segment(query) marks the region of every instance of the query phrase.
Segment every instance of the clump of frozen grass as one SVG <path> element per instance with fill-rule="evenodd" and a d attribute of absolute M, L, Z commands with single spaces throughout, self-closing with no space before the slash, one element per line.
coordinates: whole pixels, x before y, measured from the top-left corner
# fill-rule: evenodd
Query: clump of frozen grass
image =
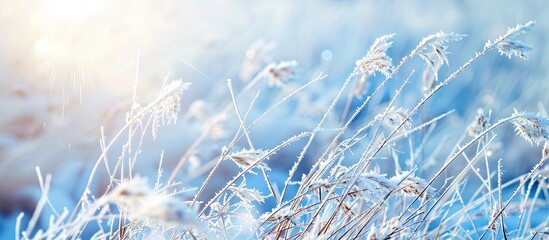
<path fill-rule="evenodd" d="M 74 210 L 69 215 L 67 209 L 60 215 L 52 216 L 53 225 L 46 229 L 47 234 L 41 234 L 45 231 L 40 229 L 32 235 L 32 227 L 22 234 L 24 239 L 63 239 L 78 238 L 91 222 L 103 226 L 103 220 L 107 221 L 108 229 L 101 228 L 93 235 L 92 239 L 104 239 L 108 236 L 132 237 L 135 232 L 139 235 L 162 235 L 175 225 L 193 222 L 197 226 L 197 221 L 188 205 L 175 198 L 176 192 L 168 194 L 167 190 L 173 186 L 169 185 L 160 191 L 150 189 L 143 178 L 132 177 L 134 171 L 133 167 L 141 151 L 142 140 L 148 130 L 152 128 L 152 138 L 156 138 L 156 130 L 160 125 L 174 124 L 178 117 L 182 92 L 190 87 L 190 83 L 185 83 L 180 80 L 165 83 L 156 98 L 144 107 L 137 103 L 135 95 L 131 110 L 126 116 L 126 123 L 107 145 L 104 135 L 100 142 L 102 152 L 93 168 L 87 185 Z M 115 189 L 98 197 L 93 196 L 90 189 L 93 178 L 101 163 L 105 163 L 105 169 L 109 177 L 109 184 L 106 189 L 110 190 L 115 181 L 121 182 Z M 113 170 L 109 165 L 106 154 L 116 140 L 126 132 L 128 133 L 128 140 L 122 147 L 122 152 Z M 120 214 L 109 207 L 110 203 L 115 204 L 120 210 Z M 43 198 L 47 199 L 48 191 L 44 187 Z M 35 215 L 39 216 L 41 209 L 37 207 Z M 135 141 L 137 137 L 139 141 Z"/>

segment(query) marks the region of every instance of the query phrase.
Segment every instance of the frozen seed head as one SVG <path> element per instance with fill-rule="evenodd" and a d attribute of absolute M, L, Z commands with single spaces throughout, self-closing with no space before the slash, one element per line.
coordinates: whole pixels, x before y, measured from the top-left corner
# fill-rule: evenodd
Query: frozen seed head
<path fill-rule="evenodd" d="M 229 155 L 228 154 L 228 158 L 225 158 L 231 160 L 240 167 L 240 168 L 245 169 L 252 165 L 261 159 L 268 159 L 267 154 L 269 153 L 266 151 L 264 151 L 260 149 L 250 150 L 244 149 L 240 151 Z M 262 163 L 258 163 L 257 166 L 263 168 L 267 168 L 266 164 Z"/>
<path fill-rule="evenodd" d="M 494 43 L 488 41 L 485 46 L 485 49 L 491 48 L 495 45 L 501 55 L 505 55 L 510 59 L 513 55 L 526 60 L 526 53 L 531 52 L 532 48 L 515 39 L 520 35 L 531 30 L 535 23 L 534 21 L 530 21 L 523 25 L 517 24 L 517 26 L 512 28 L 508 29 L 507 33 L 495 40 Z"/>
<path fill-rule="evenodd" d="M 366 56 L 361 59 L 356 61 L 356 64 L 363 76 L 364 75 L 374 75 L 378 71 L 386 76 L 390 75 L 394 69 L 391 58 L 387 56 L 387 50 L 391 47 L 393 42 L 390 42 L 390 39 L 396 34 L 388 34 L 390 35 L 385 35 L 378 38 L 376 40 L 367 53 Z"/>
<path fill-rule="evenodd" d="M 474 137 L 478 136 L 484 129 L 489 126 L 489 118 L 485 115 L 483 109 L 478 109 L 476 119 L 471 123 L 467 129 L 467 133 L 466 131 L 467 136 Z"/>
<path fill-rule="evenodd" d="M 370 172 L 362 174 L 359 177 L 352 189 L 349 196 L 353 198 L 360 198 L 372 202 L 376 202 L 381 200 L 385 196 L 387 192 L 392 190 L 396 188 L 396 185 L 391 181 L 387 179 L 385 174 L 381 174 L 375 171 L 370 171 Z M 346 184 L 350 182 L 351 178 L 350 178 L 343 181 L 343 184 Z"/>
<path fill-rule="evenodd" d="M 534 21 L 530 21 L 523 25 L 517 24 L 518 25 L 512 28 L 508 28 L 508 30 L 505 36 L 508 36 L 512 38 L 516 37 L 521 34 L 531 31 L 536 22 Z"/>
<path fill-rule="evenodd" d="M 391 190 L 395 188 L 395 187 L 394 183 L 386 178 L 386 174 L 381 174 L 375 171 L 371 171 L 368 173 L 362 174 L 358 181 L 363 180 L 369 181 L 375 183 L 380 186 L 385 190 Z"/>
<path fill-rule="evenodd" d="M 422 39 L 422 40 L 419 45 L 423 47 L 429 45 L 429 44 L 440 45 L 453 41 L 459 41 L 468 35 L 462 34 L 450 33 L 446 33 L 442 31 L 438 32 L 438 33 L 430 35 Z"/>
<path fill-rule="evenodd" d="M 424 189 L 428 188 L 421 196 L 425 196 L 428 198 L 432 198 L 434 194 L 433 195 L 434 189 L 428 186 L 427 181 L 421 178 L 414 176 L 407 171 L 403 171 L 403 172 L 391 178 L 392 181 L 396 183 L 400 182 L 398 185 L 399 192 L 403 195 L 411 196 L 415 197 L 419 196 Z M 401 179 L 405 177 L 405 179 Z"/>
<path fill-rule="evenodd" d="M 438 73 L 438 72 L 444 63 L 448 64 L 447 52 L 445 51 L 447 47 L 443 46 L 431 45 L 433 49 L 432 51 L 425 53 L 420 53 L 418 54 L 425 62 L 427 66 L 433 73 Z M 437 76 L 436 74 L 434 75 Z"/>
<path fill-rule="evenodd" d="M 148 187 L 146 179 L 140 178 L 135 178 L 125 181 L 119 185 L 108 195 L 106 200 L 115 204 L 119 207 L 123 214 L 126 214 L 131 221 L 156 221 L 173 224 L 192 224 L 196 223 L 196 218 L 193 212 L 189 210 L 188 205 L 172 196 L 153 191 Z"/>
<path fill-rule="evenodd" d="M 438 72 L 444 64 L 448 65 L 449 61 L 447 55 L 450 53 L 445 50 L 449 47 L 443 44 L 454 41 L 459 41 L 467 36 L 463 34 L 445 33 L 441 31 L 441 32 L 431 35 L 423 39 L 419 46 L 425 46 L 418 55 L 424 60 L 427 66 L 432 72 L 435 77 L 435 80 L 438 79 Z"/>
<path fill-rule="evenodd" d="M 356 96 L 361 96 L 365 90 L 365 85 L 367 78 L 371 75 L 375 75 L 375 72 L 379 72 L 388 77 L 395 69 L 392 63 L 392 59 L 387 55 L 387 50 L 392 46 L 392 42 L 389 40 L 396 34 L 388 34 L 390 35 L 385 35 L 378 38 L 376 40 L 372 45 L 367 53 L 363 58 L 356 61 L 356 65 L 360 72 L 361 77 L 354 88 L 353 94 Z"/>
<path fill-rule="evenodd" d="M 187 90 L 191 83 L 183 83 L 181 79 L 179 79 L 163 86 L 159 94 L 154 102 L 155 106 L 151 109 L 153 116 L 152 130 L 153 138 L 156 138 L 157 133 L 159 125 L 175 124 L 177 122 L 178 116 L 180 109 L 181 95 L 183 90 Z"/>
<path fill-rule="evenodd" d="M 515 132 L 522 137 L 531 144 L 535 143 L 538 147 L 543 144 L 545 145 L 548 140 L 549 142 L 549 120 L 543 116 L 539 114 L 528 113 L 524 112 L 520 112 L 520 113 L 515 110 L 513 117 L 515 117 L 512 122 L 515 127 Z"/>
<path fill-rule="evenodd" d="M 243 187 L 236 187 L 232 186 L 228 188 L 235 193 L 239 198 L 248 203 L 255 201 L 262 203 L 265 201 L 266 197 L 262 195 L 263 194 L 256 189 L 251 189 Z"/>
<path fill-rule="evenodd" d="M 350 169 L 348 167 L 339 165 L 341 166 L 336 167 L 338 168 L 334 168 L 330 171 L 331 173 L 331 175 L 333 175 L 335 179 L 338 179 L 343 177 L 349 173 Z"/>
<path fill-rule="evenodd" d="M 190 210 L 189 205 L 179 200 L 172 197 L 164 196 L 159 196 L 150 199 L 144 203 L 140 209 L 139 208 L 135 216 L 140 220 L 149 220 L 158 221 L 167 224 L 178 224 L 193 225 L 197 223 L 197 218 L 194 212 Z"/>
<path fill-rule="evenodd" d="M 395 111 L 394 107 L 390 109 L 390 110 L 386 115 L 384 118 L 382 113 L 376 116 L 377 120 L 382 120 L 382 125 L 392 130 L 396 130 L 401 124 L 402 126 L 404 131 L 408 131 L 412 126 L 410 119 L 407 119 L 407 112 L 401 109 L 396 109 Z"/>
<path fill-rule="evenodd" d="M 187 90 L 191 83 L 183 83 L 181 79 L 180 79 L 165 85 L 161 90 L 157 98 L 159 102 L 158 108 L 155 113 L 159 114 L 164 124 L 165 123 L 176 123 L 178 115 L 180 108 L 181 95 L 183 90 Z"/>
<path fill-rule="evenodd" d="M 106 196 L 107 201 L 116 203 L 120 207 L 123 209 L 127 209 L 134 208 L 138 207 L 141 202 L 148 197 L 152 196 L 153 192 L 147 184 L 147 179 L 136 177 L 129 180 L 124 181 L 115 188 L 111 193 Z"/>
<path fill-rule="evenodd" d="M 297 61 L 281 61 L 283 62 L 269 64 L 266 68 L 266 72 L 268 79 L 268 86 L 281 87 L 288 81 L 292 79 L 296 76 L 297 70 Z"/>
<path fill-rule="evenodd" d="M 312 181 L 309 185 L 309 189 L 316 189 L 318 188 L 323 189 L 327 191 L 329 189 L 334 186 L 334 183 L 333 183 L 328 180 L 322 179 Z"/>
<path fill-rule="evenodd" d="M 526 45 L 521 42 L 517 40 L 511 41 L 509 41 L 505 40 L 497 44 L 497 48 L 501 55 L 505 55 L 506 56 L 510 59 L 513 55 L 523 59 L 525 60 L 527 59 L 526 54 L 532 51 L 532 49 L 530 46 Z"/>

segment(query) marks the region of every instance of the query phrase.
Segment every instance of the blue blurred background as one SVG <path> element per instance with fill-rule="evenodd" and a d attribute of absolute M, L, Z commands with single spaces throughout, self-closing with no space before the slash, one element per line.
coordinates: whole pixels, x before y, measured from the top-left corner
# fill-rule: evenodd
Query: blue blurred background
<path fill-rule="evenodd" d="M 395 65 L 412 50 L 423 37 L 441 31 L 468 34 L 464 40 L 449 45 L 449 65 L 442 68 L 438 76 L 443 79 L 482 49 L 487 40 L 496 38 L 510 27 L 533 20 L 538 22 L 534 29 L 520 39 L 534 48 L 527 61 L 507 58 L 494 51 L 482 57 L 427 103 L 419 115 L 413 119 L 416 124 L 451 110 L 456 111 L 438 123 L 421 154 L 425 160 L 426 178 L 445 159 L 480 109 L 491 113 L 491 121 L 509 116 L 513 110 L 539 112 L 547 117 L 549 105 L 548 48 L 549 22 L 547 1 L 406 1 L 210 1 L 140 0 L 97 1 L 85 0 L 36 0 L 20 1 L 0 0 L 0 235 L 2 239 L 12 239 L 16 217 L 20 211 L 31 212 L 41 195 L 35 168 L 39 166 L 43 174 L 51 173 L 54 178 L 49 195 L 55 208 L 73 207 L 81 194 L 91 168 L 101 153 L 99 141 L 102 126 L 107 139 L 112 138 L 124 124 L 125 113 L 130 110 L 134 85 L 137 79 L 137 101 L 143 105 L 153 100 L 166 78 L 192 82 L 191 88 L 183 93 L 180 119 L 176 125 L 162 127 L 156 140 L 147 134 L 134 173 L 155 180 L 160 156 L 164 151 L 165 176 L 169 174 L 179 159 L 205 129 L 204 123 L 231 102 L 225 79 L 233 79 L 237 94 L 263 66 L 271 62 L 297 60 L 298 76 L 282 88 L 268 87 L 266 79 L 238 99 L 241 111 L 247 109 L 252 98 L 261 91 L 248 119 L 255 119 L 284 96 L 322 73 L 327 77 L 301 92 L 271 113 L 250 131 L 256 148 L 269 149 L 297 133 L 313 130 L 358 60 L 365 55 L 373 41 L 381 35 L 396 33 L 390 53 Z M 177 178 L 190 188 L 200 186 L 223 147 L 229 144 L 239 125 L 233 113 L 217 125 L 186 163 Z M 415 69 L 414 74 L 395 106 L 405 109 L 412 109 L 421 98 L 423 61 L 416 58 L 405 65 L 379 96 L 375 98 L 350 128 L 360 127 L 383 109 L 402 81 Z M 498 130 L 498 135 L 490 150 L 494 159 L 504 158 L 505 180 L 528 171 L 539 158 L 540 150 L 517 138 L 509 125 Z M 326 148 L 340 119 L 348 92 L 325 124 L 326 129 L 316 139 L 295 179 L 299 178 Z M 279 151 L 267 161 L 273 170 L 269 175 L 281 186 L 305 142 L 300 141 Z M 225 161 L 202 197 L 207 200 L 238 172 L 238 167 Z M 106 184 L 104 169 L 95 177 L 93 193 L 99 194 Z M 109 159 L 116 160 L 126 139 L 119 139 L 108 153 Z M 379 74 L 368 80 L 367 88 L 370 92 L 383 78 Z M 394 164 L 379 162 L 382 171 L 392 175 Z M 404 160 L 410 151 L 406 145 L 400 149 Z M 463 165 L 456 164 L 448 173 L 458 173 Z M 248 147 L 243 140 L 235 149 Z M 351 110 L 362 102 L 355 98 Z M 261 208 L 269 211 L 269 203 Z"/>

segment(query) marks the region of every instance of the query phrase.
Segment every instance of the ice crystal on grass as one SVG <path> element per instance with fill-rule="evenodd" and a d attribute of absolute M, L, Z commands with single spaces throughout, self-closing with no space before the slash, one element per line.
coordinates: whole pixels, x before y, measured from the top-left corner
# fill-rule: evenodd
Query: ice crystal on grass
<path fill-rule="evenodd" d="M 549 139 L 549 120 L 543 116 L 539 114 L 528 113 L 524 112 L 519 112 L 521 113 L 515 111 L 513 115 L 514 118 L 513 123 L 515 127 L 516 132 L 527 141 L 532 144 L 539 146 L 546 143 Z"/>

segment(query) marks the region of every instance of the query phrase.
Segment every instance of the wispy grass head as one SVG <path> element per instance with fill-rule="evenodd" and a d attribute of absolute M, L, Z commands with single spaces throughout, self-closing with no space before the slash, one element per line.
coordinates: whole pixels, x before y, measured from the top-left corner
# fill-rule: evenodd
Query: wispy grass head
<path fill-rule="evenodd" d="M 243 169 L 245 169 L 257 163 L 257 166 L 263 168 L 267 168 L 267 164 L 260 162 L 258 162 L 264 159 L 268 159 L 268 155 L 267 157 L 268 152 L 260 149 L 241 149 L 243 150 L 233 153 L 229 154 L 226 159 L 230 159 L 231 160 L 238 166 Z"/>
<path fill-rule="evenodd" d="M 374 75 L 377 71 L 388 77 L 395 69 L 392 63 L 392 60 L 387 54 L 388 49 L 391 47 L 393 42 L 390 41 L 395 34 L 388 34 L 390 35 L 385 35 L 378 38 L 374 42 L 367 53 L 363 58 L 356 61 L 356 64 L 360 71 L 361 75 Z"/>
<path fill-rule="evenodd" d="M 517 134 L 522 137 L 531 144 L 542 145 L 549 141 L 549 120 L 540 114 L 536 114 L 524 112 L 515 112 L 512 116 L 516 118 L 513 121 Z"/>
<path fill-rule="evenodd" d="M 269 64 L 266 68 L 268 80 L 268 86 L 280 87 L 290 80 L 296 77 L 297 69 L 297 61 L 282 61 L 278 63 L 273 63 Z"/>
<path fill-rule="evenodd" d="M 388 49 L 391 47 L 393 42 L 390 41 L 395 34 L 389 34 L 377 38 L 370 48 L 366 55 L 362 58 L 356 61 L 356 66 L 360 73 L 360 78 L 353 89 L 353 93 L 355 96 L 360 97 L 364 94 L 365 90 L 365 85 L 367 80 L 369 76 L 373 75 L 377 72 L 381 72 L 384 76 L 388 77 L 395 69 L 392 63 L 392 60 L 387 54 Z"/>
<path fill-rule="evenodd" d="M 520 41 L 515 39 L 520 35 L 531 30 L 535 24 L 535 21 L 530 21 L 523 25 L 519 24 L 514 27 L 508 29 L 507 33 L 501 36 L 492 43 L 491 40 L 487 42 L 485 47 L 491 47 L 494 43 L 501 55 L 504 55 L 510 58 L 514 56 L 524 59 L 527 59 L 526 54 L 533 49 L 529 46 L 524 44 Z"/>
<path fill-rule="evenodd" d="M 435 80 L 438 79 L 438 72 L 444 64 L 449 65 L 448 55 L 450 53 L 445 50 L 449 47 L 444 44 L 449 42 L 462 40 L 466 35 L 462 34 L 450 33 L 445 33 L 441 31 L 441 32 L 431 35 L 423 39 L 421 45 L 422 43 L 427 46 L 418 54 L 425 62 L 427 66 L 432 72 L 435 77 Z"/>

